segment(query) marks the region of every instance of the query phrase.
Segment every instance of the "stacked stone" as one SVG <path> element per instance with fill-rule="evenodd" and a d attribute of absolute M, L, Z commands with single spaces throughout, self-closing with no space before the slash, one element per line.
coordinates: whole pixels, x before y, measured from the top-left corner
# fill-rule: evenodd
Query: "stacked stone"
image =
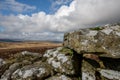
<path fill-rule="evenodd" d="M 114 25 L 107 25 L 102 27 L 98 27 L 86 29 L 83 29 L 76 31 L 68 33 L 67 32 L 64 36 L 64 42 L 63 44 L 64 46 L 76 51 L 77 53 L 82 55 L 83 56 L 82 65 L 82 80 L 120 80 L 120 25 L 116 24 Z"/>

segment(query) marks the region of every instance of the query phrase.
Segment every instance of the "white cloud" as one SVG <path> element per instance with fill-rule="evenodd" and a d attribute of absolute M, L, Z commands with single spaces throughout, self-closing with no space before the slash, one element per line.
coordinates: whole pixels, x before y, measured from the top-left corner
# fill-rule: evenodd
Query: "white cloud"
<path fill-rule="evenodd" d="M 0 25 L 5 27 L 5 31 L 0 36 L 1 37 L 5 37 L 3 35 L 5 35 L 10 38 L 13 34 L 14 38 L 20 37 L 19 38 L 31 39 L 54 40 L 62 40 L 63 34 L 65 32 L 78 29 L 81 28 L 91 27 L 92 26 L 106 24 L 113 22 L 117 22 L 120 21 L 120 8 L 119 10 L 120 4 L 120 0 L 75 0 L 71 2 L 70 6 L 66 6 L 64 5 L 59 8 L 55 13 L 56 14 L 49 15 L 51 14 L 46 14 L 45 12 L 41 12 L 32 14 L 31 16 L 25 15 L 20 14 L 16 16 L 12 15 L 8 16 L 4 16 L 0 15 Z M 10 33 L 12 34 L 9 34 Z M 17 36 L 18 35 L 20 36 Z"/>
<path fill-rule="evenodd" d="M 50 0 L 52 3 L 52 7 L 51 5 L 52 10 L 56 11 L 59 7 L 59 6 L 68 4 L 69 3 L 74 0 Z"/>
<path fill-rule="evenodd" d="M 14 0 L 3 0 L 5 1 L 0 1 L 0 10 L 10 10 L 16 12 L 22 12 L 34 10 L 37 8 L 35 6 L 31 6 L 26 4 L 20 3 Z"/>

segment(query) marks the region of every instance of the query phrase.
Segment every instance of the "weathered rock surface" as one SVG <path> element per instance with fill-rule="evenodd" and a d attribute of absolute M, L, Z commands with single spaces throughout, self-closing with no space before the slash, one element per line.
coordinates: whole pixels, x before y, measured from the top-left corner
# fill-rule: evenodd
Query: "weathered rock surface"
<path fill-rule="evenodd" d="M 120 72 L 117 71 L 104 69 L 100 69 L 99 71 L 101 75 L 102 76 L 107 79 L 114 80 L 120 80 Z"/>
<path fill-rule="evenodd" d="M 51 77 L 47 79 L 44 80 L 73 80 L 73 79 L 65 75 L 56 75 Z"/>
<path fill-rule="evenodd" d="M 88 29 L 82 29 L 77 31 L 66 33 L 64 36 L 64 40 L 63 44 L 64 46 L 76 51 L 77 53 L 82 55 L 82 63 L 81 67 L 82 67 L 81 73 L 82 77 L 82 80 L 120 80 L 120 47 L 120 25 L 116 24 L 114 25 L 108 25 L 101 27 L 92 28 Z"/>
<path fill-rule="evenodd" d="M 34 56 L 41 57 L 42 55 L 43 54 L 35 53 L 33 54 L 32 52 L 24 51 L 20 53 L 23 55 Z"/>
<path fill-rule="evenodd" d="M 116 70 L 118 71 L 112 69 L 108 69 L 104 68 L 104 69 L 99 67 L 99 63 L 98 65 L 96 62 L 89 60 L 83 60 L 82 65 L 82 80 L 119 80 L 120 78 L 120 71 Z"/>
<path fill-rule="evenodd" d="M 20 79 L 20 80 L 25 79 L 35 80 L 38 79 L 42 80 L 46 77 L 50 76 L 51 74 L 52 73 L 53 73 L 51 68 L 50 68 L 48 64 L 42 63 L 38 65 L 33 65 L 35 64 L 26 66 L 22 67 L 24 68 L 18 69 L 13 73 L 11 77 L 13 80 Z"/>
<path fill-rule="evenodd" d="M 75 62 L 73 58 L 73 54 L 72 50 L 62 47 L 60 47 L 56 49 L 49 50 L 44 54 L 43 58 L 46 58 L 47 59 L 47 63 L 51 65 L 53 67 L 54 71 L 58 72 L 59 73 L 63 73 L 69 75 L 74 75 L 78 72 L 75 71 L 75 66 L 73 65 Z"/>
<path fill-rule="evenodd" d="M 40 54 L 34 53 L 29 52 L 25 51 L 17 54 L 11 58 L 7 60 L 6 61 L 6 65 L 9 64 L 5 71 L 2 70 L 1 72 L 2 72 L 1 76 L 0 74 L 1 78 L 0 80 L 46 80 L 44 79 L 49 80 L 78 80 L 79 76 L 80 76 L 79 71 L 80 73 L 80 68 L 79 64 L 81 64 L 82 63 L 77 63 L 80 61 L 76 61 L 75 62 L 74 57 L 79 60 L 79 57 L 77 56 L 73 56 L 73 51 L 67 48 L 63 47 L 57 47 L 59 48 L 49 50 L 47 51 L 46 52 L 43 56 L 43 58 Z M 76 66 L 73 65 L 76 64 Z M 55 75 L 58 74 L 60 75 Z"/>
<path fill-rule="evenodd" d="M 82 80 L 96 80 L 95 72 L 95 68 L 90 64 L 87 62 L 83 60 L 82 65 Z"/>
<path fill-rule="evenodd" d="M 11 76 L 12 73 L 20 67 L 20 64 L 19 63 L 15 63 L 11 65 L 8 70 L 7 69 L 1 77 L 1 80 L 10 80 Z"/>
<path fill-rule="evenodd" d="M 34 62 L 41 60 L 41 57 L 43 56 L 39 55 L 34 56 L 36 55 L 29 55 L 23 54 L 23 52 L 19 53 L 18 53 L 12 57 L 8 59 L 6 59 L 4 65 L 3 64 L 0 68 L 0 75 L 1 79 L 0 80 L 10 80 L 12 75 L 16 70 L 20 69 L 25 66 L 27 65 L 31 65 L 32 66 Z M 35 53 L 30 53 L 32 54 L 33 54 Z M 27 52 L 29 53 L 31 52 Z"/>
<path fill-rule="evenodd" d="M 96 54 L 99 55 L 106 57 L 120 58 L 120 25 L 116 25 L 118 24 L 114 25 L 110 25 L 102 27 L 95 28 L 85 29 L 81 29 L 81 30 L 68 33 L 65 34 L 64 39 L 64 46 L 68 47 L 72 49 L 73 49 L 79 53 L 86 52 L 91 52 Z"/>
<path fill-rule="evenodd" d="M 5 61 L 4 60 L 0 58 L 0 67 L 5 64 Z"/>

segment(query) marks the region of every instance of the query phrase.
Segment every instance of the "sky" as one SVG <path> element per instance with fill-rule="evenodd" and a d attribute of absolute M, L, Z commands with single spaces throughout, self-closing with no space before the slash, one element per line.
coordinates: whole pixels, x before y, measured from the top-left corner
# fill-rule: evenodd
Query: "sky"
<path fill-rule="evenodd" d="M 62 41 L 64 33 L 75 30 L 86 28 L 94 27 L 96 26 L 108 24 L 116 22 L 120 22 L 120 0 L 0 0 L 0 39 L 14 39 L 33 40 L 43 40 L 58 41 Z"/>

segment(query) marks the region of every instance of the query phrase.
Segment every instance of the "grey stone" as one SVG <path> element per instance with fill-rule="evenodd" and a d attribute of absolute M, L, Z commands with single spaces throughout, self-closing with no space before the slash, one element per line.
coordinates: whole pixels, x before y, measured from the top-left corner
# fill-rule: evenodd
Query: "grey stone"
<path fill-rule="evenodd" d="M 99 69 L 99 71 L 101 75 L 102 76 L 106 78 L 106 79 L 113 80 L 120 80 L 120 72 L 119 71 L 111 70 L 103 69 Z"/>
<path fill-rule="evenodd" d="M 22 80 L 23 79 L 28 79 L 29 77 L 30 80 L 35 79 L 43 79 L 48 76 L 52 74 L 52 69 L 47 65 L 49 64 L 42 63 L 38 65 L 32 65 L 24 66 L 23 68 L 19 69 L 18 69 L 13 73 L 11 77 L 13 80 L 18 79 Z"/>
<path fill-rule="evenodd" d="M 74 80 L 69 77 L 65 75 L 56 75 L 51 77 L 47 79 L 44 80 Z"/>
<path fill-rule="evenodd" d="M 15 63 L 11 65 L 8 70 L 5 71 L 3 75 L 2 75 L 0 80 L 9 80 L 11 78 L 11 74 L 21 66 L 21 64 L 17 63 Z"/>
<path fill-rule="evenodd" d="M 94 65 L 93 67 L 90 63 L 86 62 L 88 61 L 83 60 L 82 63 L 82 80 L 96 80 L 95 71 Z"/>
<path fill-rule="evenodd" d="M 54 71 L 58 72 L 59 73 L 64 73 L 70 75 L 74 75 L 75 74 L 75 70 L 73 64 L 72 55 L 67 55 L 61 51 L 64 47 L 57 47 L 59 48 L 48 50 L 43 56 L 43 58 L 47 58 L 47 60 L 46 60 L 48 64 L 49 64 L 53 67 Z"/>
<path fill-rule="evenodd" d="M 1 57 L 0 59 L 0 67 L 6 63 Z"/>
<path fill-rule="evenodd" d="M 118 25 L 112 25 L 110 26 L 105 26 L 97 28 L 83 29 L 76 31 L 68 33 L 67 32 L 64 36 L 64 44 L 63 42 L 64 46 L 65 46 L 75 50 L 76 51 L 80 54 L 84 52 L 92 52 L 97 54 L 97 55 L 105 57 L 120 58 L 120 26 Z"/>
<path fill-rule="evenodd" d="M 23 55 L 28 55 L 36 57 L 42 57 L 42 54 L 38 53 L 35 53 L 27 51 L 24 51 L 20 53 Z"/>

